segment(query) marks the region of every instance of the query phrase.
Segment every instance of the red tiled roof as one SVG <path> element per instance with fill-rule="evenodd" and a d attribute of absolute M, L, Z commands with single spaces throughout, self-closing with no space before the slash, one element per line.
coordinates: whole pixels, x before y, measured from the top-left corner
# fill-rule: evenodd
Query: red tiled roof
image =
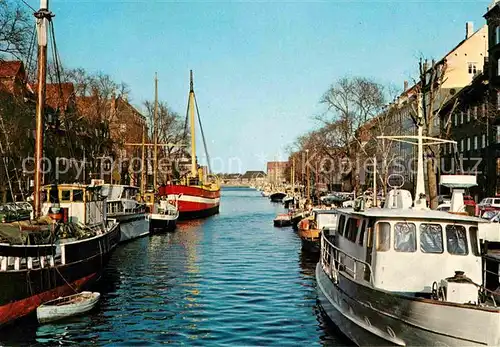
<path fill-rule="evenodd" d="M 55 109 L 59 106 L 59 107 L 63 109 L 67 107 L 70 99 L 75 90 L 73 83 L 64 83 L 60 84 L 46 84 L 46 104 L 51 107 Z"/>
<path fill-rule="evenodd" d="M 23 67 L 23 63 L 20 61 L 0 61 L 0 78 L 3 77 L 12 77 L 16 76 Z"/>

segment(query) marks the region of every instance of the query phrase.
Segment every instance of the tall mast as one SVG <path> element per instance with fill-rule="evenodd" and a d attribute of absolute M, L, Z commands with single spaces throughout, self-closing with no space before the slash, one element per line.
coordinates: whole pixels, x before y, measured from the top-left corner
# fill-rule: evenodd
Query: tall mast
<path fill-rule="evenodd" d="M 155 72 L 155 93 L 154 116 L 154 155 L 153 178 L 153 191 L 156 192 L 157 186 L 157 173 L 158 153 L 157 149 L 158 141 L 158 131 L 157 127 L 158 117 L 158 82 L 157 75 Z"/>
<path fill-rule="evenodd" d="M 36 118 L 35 160 L 34 185 L 34 219 L 40 217 L 41 211 L 41 206 L 40 195 L 42 180 L 42 173 L 43 139 L 43 129 L 44 125 L 43 121 L 45 102 L 46 80 L 47 58 L 47 31 L 48 23 L 53 16 L 49 9 L 49 0 L 40 0 L 40 9 L 34 15 L 37 19 L 38 47 L 38 68 Z"/>
<path fill-rule="evenodd" d="M 145 176 L 146 178 L 145 169 L 145 127 L 143 124 L 142 143 L 141 163 L 141 196 L 144 196 L 145 190 Z"/>
<path fill-rule="evenodd" d="M 425 184 L 423 162 L 423 125 L 422 94 L 418 92 L 417 97 L 417 120 L 418 124 L 417 147 L 417 167 L 416 188 L 414 202 L 415 207 L 424 208 L 426 207 L 425 188 Z"/>
<path fill-rule="evenodd" d="M 190 70 L 190 81 L 189 104 L 189 115 L 190 119 L 191 141 L 191 175 L 193 178 L 197 178 L 196 155 L 196 151 L 195 128 L 195 120 L 194 99 L 193 76 L 192 70 Z"/>

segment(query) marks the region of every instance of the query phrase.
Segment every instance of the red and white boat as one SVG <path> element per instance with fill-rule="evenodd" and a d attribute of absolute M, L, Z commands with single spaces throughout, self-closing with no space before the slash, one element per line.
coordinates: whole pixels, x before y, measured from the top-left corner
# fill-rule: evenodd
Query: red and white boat
<path fill-rule="evenodd" d="M 220 197 L 220 186 L 217 177 L 209 175 L 209 173 L 200 168 L 196 161 L 195 120 L 195 109 L 198 110 L 197 106 L 195 107 L 196 102 L 193 85 L 193 76 L 191 70 L 190 77 L 190 86 L 188 112 L 191 131 L 191 170 L 189 174 L 176 181 L 171 184 L 160 186 L 158 192 L 160 196 L 167 196 L 168 200 L 172 203 L 176 202 L 179 212 L 179 220 L 193 219 L 207 217 L 219 213 Z M 206 144 L 202 129 L 201 129 L 206 153 L 207 151 Z M 208 169 L 210 172 L 210 161 L 208 158 Z M 198 113 L 198 118 L 201 127 L 201 123 Z"/>

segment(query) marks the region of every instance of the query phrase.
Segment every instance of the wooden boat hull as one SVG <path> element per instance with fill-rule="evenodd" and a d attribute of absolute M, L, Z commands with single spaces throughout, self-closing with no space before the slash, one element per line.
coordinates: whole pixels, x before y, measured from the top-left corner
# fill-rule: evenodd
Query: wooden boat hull
<path fill-rule="evenodd" d="M 459 305 L 417 298 L 381 291 L 354 281 L 341 272 L 336 272 L 337 284 L 328 276 L 319 261 L 316 268 L 317 290 L 320 303 L 324 311 L 332 322 L 350 339 L 360 346 L 424 346 L 428 345 L 459 346 L 500 345 L 500 312 L 495 310 L 480 309 L 476 307 L 464 308 Z"/>
<path fill-rule="evenodd" d="M 211 190 L 195 186 L 171 185 L 167 186 L 159 187 L 159 196 L 167 196 L 168 200 L 177 205 L 179 212 L 179 220 L 187 220 L 207 217 L 219 213 L 220 197 L 220 190 Z"/>
<path fill-rule="evenodd" d="M 42 305 L 37 308 L 37 318 L 40 324 L 51 322 L 78 315 L 85 313 L 93 309 L 98 302 L 100 297 L 99 293 L 84 292 L 80 294 L 88 294 L 88 299 L 81 302 L 55 306 L 56 305 Z"/>
<path fill-rule="evenodd" d="M 316 229 L 309 229 L 305 230 L 300 228 L 298 233 L 301 240 L 302 245 L 302 249 L 307 252 L 317 254 L 320 252 L 320 231 Z"/>
<path fill-rule="evenodd" d="M 111 253 L 119 242 L 120 234 L 118 225 L 114 225 L 107 232 L 89 239 L 65 245 L 65 264 L 56 264 L 52 266 L 46 263 L 44 267 L 34 267 L 28 270 L 25 266 L 18 270 L 9 269 L 0 271 L 0 282 L 2 286 L 0 293 L 0 327 L 12 322 L 35 311 L 41 304 L 59 297 L 74 294 L 75 290 L 81 290 L 100 278 L 101 272 L 108 261 Z M 42 255 L 36 246 L 20 246 L 0 245 L 0 258 L 7 257 L 13 259 L 30 256 L 34 258 L 57 253 L 55 246 L 49 246 L 42 248 L 51 252 Z"/>

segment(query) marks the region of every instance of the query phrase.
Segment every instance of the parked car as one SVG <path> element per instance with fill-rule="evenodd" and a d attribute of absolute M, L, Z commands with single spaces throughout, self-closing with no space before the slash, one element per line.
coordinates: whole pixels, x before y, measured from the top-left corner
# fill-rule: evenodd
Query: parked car
<path fill-rule="evenodd" d="M 480 217 L 484 212 L 489 211 L 491 211 L 500 210 L 500 197 L 490 197 L 489 198 L 485 198 L 478 204 L 479 212 Z"/>
<path fill-rule="evenodd" d="M 0 205 L 0 221 L 3 223 L 8 223 L 16 221 L 25 220 L 30 219 L 30 211 L 28 211 L 19 207 L 13 203 L 9 203 Z"/>

